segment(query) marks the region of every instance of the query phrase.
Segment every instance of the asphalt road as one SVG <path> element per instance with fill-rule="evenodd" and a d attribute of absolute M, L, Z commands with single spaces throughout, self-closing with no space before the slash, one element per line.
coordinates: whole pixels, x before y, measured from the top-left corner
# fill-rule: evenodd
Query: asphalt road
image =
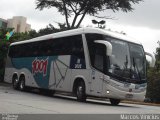
<path fill-rule="evenodd" d="M 86 103 L 77 102 L 75 97 L 69 97 L 57 94 L 51 97 L 40 94 L 37 92 L 23 92 L 15 90 L 10 86 L 6 85 L 1 85 L 0 83 L 0 112 L 1 114 L 5 113 L 22 114 L 160 114 L 160 107 L 156 106 L 137 105 L 133 104 L 129 104 L 121 103 L 117 106 L 113 106 L 107 101 L 102 101 L 89 99 L 88 98 Z"/>

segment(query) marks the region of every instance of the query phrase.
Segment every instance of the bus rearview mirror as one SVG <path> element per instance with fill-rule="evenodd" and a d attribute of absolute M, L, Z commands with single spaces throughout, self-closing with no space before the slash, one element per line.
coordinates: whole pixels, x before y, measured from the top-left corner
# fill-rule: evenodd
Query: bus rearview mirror
<path fill-rule="evenodd" d="M 155 58 L 151 53 L 145 52 L 145 55 L 147 55 L 151 57 L 151 61 L 149 65 L 150 67 L 154 67 L 155 65 Z"/>
<path fill-rule="evenodd" d="M 96 40 L 94 41 L 95 43 L 104 44 L 106 47 L 106 54 L 107 56 L 111 56 L 112 54 L 112 46 L 110 42 L 102 40 Z"/>

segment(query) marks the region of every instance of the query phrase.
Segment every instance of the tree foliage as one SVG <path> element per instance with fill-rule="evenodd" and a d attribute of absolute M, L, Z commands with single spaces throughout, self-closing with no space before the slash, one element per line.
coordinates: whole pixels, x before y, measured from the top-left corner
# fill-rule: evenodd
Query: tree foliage
<path fill-rule="evenodd" d="M 156 60 L 155 66 L 157 71 L 160 71 L 160 41 L 156 42 L 158 43 L 159 47 L 156 48 L 156 52 L 155 56 Z"/>
<path fill-rule="evenodd" d="M 97 16 L 99 12 L 104 11 L 109 9 L 115 12 L 120 10 L 124 12 L 132 11 L 133 9 L 132 5 L 138 3 L 143 0 L 36 0 L 36 9 L 38 9 L 42 10 L 45 8 L 50 8 L 54 7 L 57 8 L 60 13 L 65 16 L 66 22 L 68 29 L 77 28 L 79 27 L 82 21 L 86 15 Z M 73 18 L 73 20 L 70 24 L 68 20 L 72 15 Z"/>
<path fill-rule="evenodd" d="M 148 68 L 148 76 L 147 74 L 148 78 L 147 76 L 148 81 L 147 92 L 146 96 L 148 99 L 149 97 L 151 102 L 160 103 L 160 42 L 158 41 L 159 46 L 156 48 L 156 52 L 155 55 L 156 61 L 155 68 Z"/>
<path fill-rule="evenodd" d="M 6 40 L 6 33 L 13 30 L 13 28 L 9 28 L 5 29 L 6 28 L 0 28 L 0 81 L 3 81 L 5 68 L 5 64 L 8 51 L 9 45 L 13 42 L 15 42 L 25 40 L 30 39 L 37 36 L 37 32 L 34 30 L 28 31 L 30 32 L 20 33 L 14 33 L 13 36 L 11 36 L 9 40 Z"/>
<path fill-rule="evenodd" d="M 5 59 L 6 57 L 9 44 L 10 44 L 9 41 L 4 40 L 6 39 L 6 33 L 11 30 L 12 30 L 12 28 L 4 29 L 5 28 L 0 28 L 0 81 L 3 79 L 4 71 Z"/>
<path fill-rule="evenodd" d="M 38 36 L 46 35 L 49 34 L 58 32 L 67 30 L 66 25 L 65 23 L 57 23 L 59 27 L 59 28 L 54 27 L 52 24 L 47 25 L 46 28 L 43 28 L 39 30 L 37 34 L 38 34 Z"/>

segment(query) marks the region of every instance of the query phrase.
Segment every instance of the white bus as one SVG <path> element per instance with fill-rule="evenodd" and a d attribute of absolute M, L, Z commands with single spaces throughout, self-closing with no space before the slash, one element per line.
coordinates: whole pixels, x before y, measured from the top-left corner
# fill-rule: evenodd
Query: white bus
<path fill-rule="evenodd" d="M 142 45 L 138 42 L 132 42 L 134 41 L 126 36 L 100 29 L 92 28 L 81 28 L 52 34 L 39 37 L 29 40 L 18 42 L 12 43 L 10 46 L 7 60 L 6 64 L 5 75 L 5 81 L 12 84 L 15 89 L 23 90 L 27 87 L 31 87 L 44 89 L 49 91 L 59 91 L 71 93 L 76 96 L 78 101 L 85 101 L 88 96 L 106 98 L 110 99 L 111 105 L 118 105 L 121 100 L 144 100 L 146 89 L 146 59 L 144 50 Z M 151 54 L 147 53 L 152 59 L 151 66 L 154 66 L 154 58 Z"/>

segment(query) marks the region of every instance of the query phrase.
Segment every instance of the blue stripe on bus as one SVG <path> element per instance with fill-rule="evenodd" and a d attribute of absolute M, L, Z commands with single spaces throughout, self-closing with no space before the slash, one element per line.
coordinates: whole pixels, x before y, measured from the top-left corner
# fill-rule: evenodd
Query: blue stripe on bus
<path fill-rule="evenodd" d="M 24 68 L 29 70 L 32 74 L 38 86 L 42 88 L 48 88 L 49 84 L 50 70 L 52 60 L 53 61 L 57 60 L 58 56 L 45 56 L 41 57 L 35 57 L 19 58 L 12 58 L 12 63 L 14 68 L 19 69 L 20 69 Z"/>

